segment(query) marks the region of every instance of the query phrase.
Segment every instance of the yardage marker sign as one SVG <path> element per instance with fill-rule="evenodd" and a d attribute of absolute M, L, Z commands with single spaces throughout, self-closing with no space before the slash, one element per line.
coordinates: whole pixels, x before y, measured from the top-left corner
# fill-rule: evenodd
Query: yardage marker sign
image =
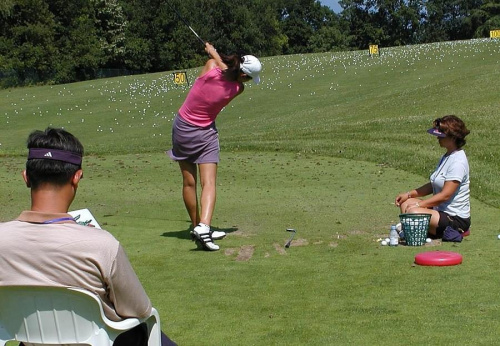
<path fill-rule="evenodd" d="M 490 38 L 500 38 L 500 30 L 491 30 L 490 33 Z"/>
<path fill-rule="evenodd" d="M 379 55 L 379 50 L 378 45 L 369 45 L 369 54 L 372 55 Z"/>
<path fill-rule="evenodd" d="M 189 84 L 187 76 L 187 73 L 184 71 L 180 72 L 175 72 L 173 73 L 174 77 L 174 84 L 178 85 Z"/>

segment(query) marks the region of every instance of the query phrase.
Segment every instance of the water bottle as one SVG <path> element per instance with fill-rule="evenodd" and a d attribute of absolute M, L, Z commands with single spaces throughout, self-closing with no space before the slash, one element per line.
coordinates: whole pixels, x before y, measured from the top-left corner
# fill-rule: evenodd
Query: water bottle
<path fill-rule="evenodd" d="M 397 246 L 399 241 L 399 235 L 396 228 L 396 225 L 391 225 L 390 232 L 390 246 Z"/>

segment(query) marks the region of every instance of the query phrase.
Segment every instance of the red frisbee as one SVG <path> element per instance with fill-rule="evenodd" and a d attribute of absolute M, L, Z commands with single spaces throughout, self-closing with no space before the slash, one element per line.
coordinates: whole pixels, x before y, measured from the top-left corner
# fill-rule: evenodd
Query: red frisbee
<path fill-rule="evenodd" d="M 415 255 L 415 263 L 419 265 L 428 266 L 450 266 L 457 265 L 462 263 L 462 255 L 454 252 L 448 251 L 429 251 L 431 252 L 426 252 Z"/>

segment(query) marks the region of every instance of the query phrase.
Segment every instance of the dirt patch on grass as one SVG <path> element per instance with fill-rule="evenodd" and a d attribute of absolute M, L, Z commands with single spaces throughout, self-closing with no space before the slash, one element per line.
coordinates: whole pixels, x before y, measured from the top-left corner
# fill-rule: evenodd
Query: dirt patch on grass
<path fill-rule="evenodd" d="M 286 252 L 283 245 L 277 244 L 279 243 L 274 243 L 273 245 L 276 250 L 279 254 L 284 255 L 286 254 Z"/>
<path fill-rule="evenodd" d="M 229 233 L 231 236 L 237 236 L 247 238 L 251 236 L 251 234 L 238 230 L 239 231 L 236 231 Z"/>
<path fill-rule="evenodd" d="M 226 256 L 230 256 L 236 253 L 237 251 L 237 249 L 233 248 L 227 248 L 229 249 L 225 249 L 224 253 Z"/>
<path fill-rule="evenodd" d="M 308 239 L 298 238 L 300 239 L 295 239 L 291 241 L 290 247 L 294 247 L 305 246 L 309 244 L 310 243 L 306 240 Z"/>
<path fill-rule="evenodd" d="M 366 232 L 365 231 L 357 230 L 353 230 L 348 233 L 351 235 L 359 235 L 366 234 Z"/>
<path fill-rule="evenodd" d="M 241 247 L 240 248 L 238 254 L 238 255 L 235 260 L 238 261 L 247 261 L 251 259 L 255 250 L 255 246 L 253 245 L 245 245 Z"/>
<path fill-rule="evenodd" d="M 334 248 L 338 247 L 338 243 L 334 242 L 331 242 L 330 244 L 329 242 L 329 246 Z"/>

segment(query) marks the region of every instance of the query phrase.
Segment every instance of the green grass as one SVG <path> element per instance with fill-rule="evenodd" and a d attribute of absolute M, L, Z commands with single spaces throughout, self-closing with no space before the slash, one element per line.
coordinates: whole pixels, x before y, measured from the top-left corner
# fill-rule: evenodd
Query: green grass
<path fill-rule="evenodd" d="M 0 91 L 0 220 L 9 220 L 29 206 L 29 190 L 23 186 L 21 175 L 26 153 L 25 140 L 30 130 L 51 125 L 65 127 L 81 139 L 89 154 L 84 163 L 85 175 L 72 208 L 90 208 L 104 228 L 114 234 L 123 244 L 143 284 L 162 317 L 163 329 L 181 345 L 301 345 L 436 344 L 495 345 L 499 326 L 496 276 L 500 242 L 495 238 L 500 231 L 497 137 L 499 112 L 496 85 L 500 72 L 498 41 L 484 40 L 384 49 L 380 57 L 370 58 L 366 52 L 336 53 L 265 58 L 262 85 L 252 85 L 221 114 L 218 120 L 223 155 L 218 174 L 218 199 L 213 225 L 229 232 L 227 238 L 218 242 L 223 248 L 217 253 L 197 252 L 187 233 L 188 219 L 181 198 L 179 168 L 162 153 L 170 146 L 171 121 L 189 88 L 173 86 L 170 73 L 126 77 L 65 85 Z M 376 240 L 388 235 L 389 224 L 397 222 L 398 212 L 392 203 L 397 193 L 425 183 L 443 151 L 425 131 L 434 118 L 453 112 L 464 119 L 472 131 L 466 149 L 472 169 L 472 235 L 461 243 L 419 247 L 382 248 Z M 464 264 L 453 267 L 414 267 L 413 258 L 419 251 L 452 250 L 463 254 Z M 283 247 L 289 236 L 287 226 L 298 230 L 292 247 L 285 252 Z M 192 81 L 198 69 L 187 71 Z"/>

